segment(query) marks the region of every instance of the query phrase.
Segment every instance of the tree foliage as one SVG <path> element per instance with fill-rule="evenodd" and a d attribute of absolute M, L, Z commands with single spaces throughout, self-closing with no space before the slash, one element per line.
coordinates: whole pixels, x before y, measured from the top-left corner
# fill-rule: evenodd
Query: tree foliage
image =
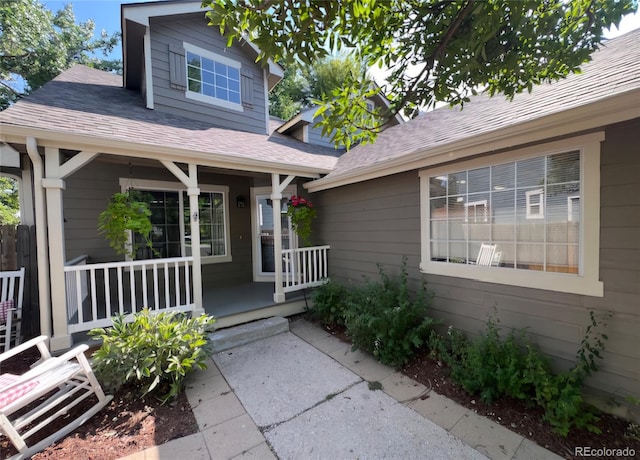
<path fill-rule="evenodd" d="M 352 49 L 367 66 L 377 65 L 390 71 L 383 89 L 391 101 L 390 110 L 373 115 L 366 112 L 365 100 L 376 91 L 367 78 L 353 78 L 327 99 L 322 122 L 327 133 L 335 131 L 334 141 L 372 141 L 382 124 L 396 113 L 414 116 L 419 107 L 432 107 L 438 101 L 462 105 L 480 87 L 492 94 L 503 93 L 509 98 L 540 83 L 559 79 L 579 69 L 602 40 L 604 30 L 638 8 L 638 0 L 453 0 L 449 1 L 375 0 L 329 1 L 307 0 L 205 0 L 203 4 L 211 8 L 208 14 L 211 24 L 219 26 L 230 43 L 245 36 L 261 49 L 260 59 L 271 58 L 285 63 L 298 62 L 310 64 L 337 50 Z"/>
<path fill-rule="evenodd" d="M 269 98 L 271 115 L 287 120 L 291 118 L 299 112 L 314 105 L 314 101 L 320 101 L 331 97 L 333 91 L 344 86 L 345 81 L 351 78 L 359 78 L 362 72 L 363 66 L 352 54 L 328 56 L 307 66 L 297 63 L 290 64 L 285 70 L 284 77 L 271 92 Z"/>
<path fill-rule="evenodd" d="M 16 225 L 20 223 L 19 212 L 19 193 L 16 180 L 6 177 L 0 177 L 0 224 Z"/>
<path fill-rule="evenodd" d="M 95 23 L 91 20 L 77 24 L 71 3 L 55 13 L 47 9 L 37 0 L 12 0 L 0 2 L 0 110 L 38 88 L 75 63 L 87 65 L 110 71 L 120 71 L 122 67 L 121 61 L 101 59 L 94 56 L 94 52 L 102 52 L 105 58 L 120 41 L 120 33 L 109 34 L 103 30 L 99 39 L 94 38 Z"/>

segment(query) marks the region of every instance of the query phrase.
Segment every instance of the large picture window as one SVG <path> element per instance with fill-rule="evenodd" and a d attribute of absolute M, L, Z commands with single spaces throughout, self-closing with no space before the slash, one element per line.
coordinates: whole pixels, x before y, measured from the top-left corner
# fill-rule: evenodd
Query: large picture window
<path fill-rule="evenodd" d="M 597 268 L 598 262 L 597 247 L 587 247 L 586 240 L 597 243 L 599 232 L 599 165 L 593 158 L 599 159 L 599 141 L 583 146 L 575 142 L 562 141 L 546 147 L 538 147 L 421 172 L 422 208 L 422 271 L 549 289 L 557 284 L 560 290 L 584 292 L 586 284 L 581 281 L 591 278 L 595 287 L 585 289 L 601 296 Z M 480 257 L 489 247 L 495 257 L 490 262 Z M 563 275 L 566 289 L 551 278 Z M 566 281 L 572 277 L 577 279 L 579 286 Z M 532 276 L 540 282 L 530 283 Z"/>
<path fill-rule="evenodd" d="M 189 198 L 185 190 L 177 184 L 152 181 L 135 180 L 135 187 L 141 194 L 143 200 L 148 201 L 151 212 L 153 248 L 145 247 L 143 240 L 138 241 L 139 248 L 135 259 L 162 258 L 188 256 L 192 255 L 190 216 L 194 213 L 189 206 Z M 223 186 L 201 186 L 201 192 L 198 198 L 198 216 L 200 228 L 200 253 L 203 263 L 225 262 L 231 260 L 228 231 L 227 200 L 228 188 Z"/>
<path fill-rule="evenodd" d="M 187 96 L 202 101 L 212 103 L 237 110 L 242 110 L 241 99 L 241 88 L 240 63 L 196 47 L 192 45 L 185 44 L 187 72 Z"/>

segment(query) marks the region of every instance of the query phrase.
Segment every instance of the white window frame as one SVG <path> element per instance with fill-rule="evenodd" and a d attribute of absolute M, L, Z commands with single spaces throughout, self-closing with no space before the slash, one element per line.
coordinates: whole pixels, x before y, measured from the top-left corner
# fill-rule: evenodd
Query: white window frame
<path fill-rule="evenodd" d="M 567 217 L 568 222 L 573 222 L 573 214 L 574 202 L 578 201 L 578 205 L 579 207 L 580 200 L 580 196 L 578 195 L 573 195 L 575 196 L 571 196 L 567 197 L 567 199 L 568 219 Z"/>
<path fill-rule="evenodd" d="M 245 111 L 242 105 L 242 82 L 241 63 L 224 56 L 212 52 L 198 47 L 183 41 L 183 45 L 185 52 L 185 67 L 187 82 L 185 93 L 185 97 L 202 102 L 219 106 L 225 108 L 241 112 Z M 227 66 L 235 68 L 238 70 L 240 77 L 239 86 L 240 84 L 240 103 L 236 103 L 203 94 L 189 90 L 188 77 L 188 62 L 187 53 L 190 52 L 211 60 L 216 61 Z"/>
<path fill-rule="evenodd" d="M 446 166 L 433 168 L 420 171 L 421 213 L 421 257 L 420 270 L 424 273 L 471 279 L 479 281 L 600 297 L 604 296 L 604 287 L 599 278 L 600 218 L 600 144 L 605 138 L 604 131 L 585 135 L 465 161 Z M 571 151 L 581 151 L 581 198 L 579 202 L 581 212 L 579 269 L 577 274 L 562 273 L 460 264 L 432 261 L 430 239 L 430 196 L 429 177 L 443 176 L 461 169 L 467 170 L 540 156 L 563 153 Z"/>
<path fill-rule="evenodd" d="M 224 224 L 225 228 L 225 243 L 226 255 L 201 256 L 201 264 L 210 264 L 228 262 L 232 262 L 230 230 L 229 203 L 229 187 L 220 185 L 199 184 L 200 191 L 206 193 L 219 193 L 223 194 L 223 199 L 225 220 Z M 124 192 L 128 189 L 157 191 L 180 192 L 180 198 L 187 189 L 182 183 L 176 182 L 148 180 L 142 179 L 120 178 L 119 181 L 122 192 Z M 185 223 L 182 218 L 179 222 L 180 230 L 181 248 L 182 256 L 186 255 Z M 128 254 L 125 260 L 132 260 Z M 181 209 L 181 215 L 183 215 L 183 209 Z M 183 203 L 182 197 L 179 202 Z"/>
<path fill-rule="evenodd" d="M 535 190 L 530 190 L 525 192 L 526 210 L 526 219 L 544 219 L 544 189 L 537 189 Z M 537 202 L 532 202 L 532 197 L 537 197 Z M 537 211 L 534 211 L 533 207 L 538 207 Z"/>
<path fill-rule="evenodd" d="M 487 200 L 477 200 L 479 201 L 468 202 L 464 203 L 465 211 L 465 215 L 464 222 L 488 222 L 488 205 Z M 478 217 L 477 209 L 482 206 L 482 217 Z M 469 212 L 469 208 L 473 209 L 473 215 L 470 220 Z"/>

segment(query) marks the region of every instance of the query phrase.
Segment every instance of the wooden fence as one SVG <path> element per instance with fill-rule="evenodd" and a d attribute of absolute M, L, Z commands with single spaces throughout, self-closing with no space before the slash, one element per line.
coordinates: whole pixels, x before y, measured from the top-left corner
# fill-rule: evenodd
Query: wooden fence
<path fill-rule="evenodd" d="M 26 339 L 39 335 L 40 329 L 37 270 L 35 226 L 17 225 L 0 225 L 0 271 L 10 271 L 25 267 L 25 273 L 22 322 L 22 336 Z"/>

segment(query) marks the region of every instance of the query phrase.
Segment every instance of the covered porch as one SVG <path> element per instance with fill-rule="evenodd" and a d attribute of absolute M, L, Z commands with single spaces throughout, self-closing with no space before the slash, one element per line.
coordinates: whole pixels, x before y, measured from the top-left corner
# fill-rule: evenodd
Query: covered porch
<path fill-rule="evenodd" d="M 299 247 L 285 213 L 287 200 L 297 192 L 300 182 L 319 175 L 306 167 L 284 167 L 280 165 L 234 165 L 211 158 L 207 161 L 181 158 L 178 162 L 155 152 L 119 153 L 42 146 L 40 139 L 26 138 L 22 154 L 32 162 L 38 246 L 39 293 L 41 300 L 41 332 L 52 337 L 52 349 L 66 349 L 72 344 L 74 334 L 83 333 L 95 327 L 110 326 L 113 314 L 130 315 L 145 308 L 157 311 L 185 311 L 195 315 L 207 313 L 217 317 L 216 327 L 225 327 L 275 315 L 290 315 L 303 311 L 309 303 L 304 291 L 323 283 L 328 275 L 328 246 Z M 97 233 L 97 215 L 103 210 L 112 193 L 134 188 L 153 192 L 155 199 L 164 190 L 164 213 L 172 199 L 176 204 L 177 222 L 167 222 L 160 233 L 163 238 L 171 233 L 171 224 L 183 242 L 171 243 L 168 236 L 160 257 L 128 259 L 117 256 Z M 210 203 L 215 198 L 220 200 L 220 214 L 224 216 L 216 235 L 204 234 L 202 202 Z"/>

